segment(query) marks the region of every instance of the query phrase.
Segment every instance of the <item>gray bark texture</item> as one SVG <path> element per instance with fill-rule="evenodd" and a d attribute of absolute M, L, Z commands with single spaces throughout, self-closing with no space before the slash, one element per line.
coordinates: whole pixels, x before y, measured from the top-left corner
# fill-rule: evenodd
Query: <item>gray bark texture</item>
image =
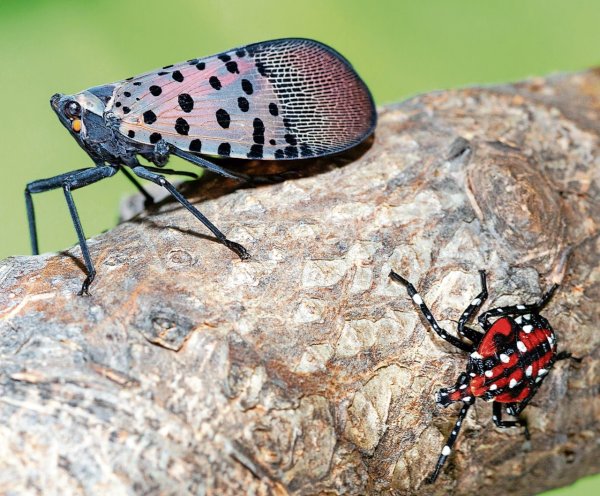
<path fill-rule="evenodd" d="M 89 297 L 76 296 L 83 279 L 80 248 L 34 257 L 14 257 L 0 262 L 0 494 L 212 495 L 357 494 L 534 494 L 600 471 L 600 194 L 600 69 L 501 86 L 434 92 L 380 110 L 376 138 L 341 158 L 285 163 L 249 163 L 241 170 L 264 174 L 293 168 L 300 176 L 275 185 L 248 188 L 210 175 L 180 188 L 207 217 L 252 254 L 245 262 L 206 235 L 203 226 L 177 204 L 167 200 L 89 241 L 98 272 Z M 466 365 L 467 356 L 432 333 L 402 286 L 388 279 L 390 268 L 411 279 L 442 325 L 453 333 L 461 312 L 479 291 L 479 268 L 487 269 L 490 293 L 485 308 L 535 301 L 556 280 L 562 285 L 544 312 L 558 335 L 559 346 L 583 360 L 558 362 L 525 412 L 533 437 L 526 442 L 521 429 L 498 430 L 491 420 L 491 405 L 480 401 L 471 409 L 452 455 L 435 485 L 424 485 L 458 413 L 457 404 L 442 410 L 433 399 L 438 388 L 451 385 Z"/>

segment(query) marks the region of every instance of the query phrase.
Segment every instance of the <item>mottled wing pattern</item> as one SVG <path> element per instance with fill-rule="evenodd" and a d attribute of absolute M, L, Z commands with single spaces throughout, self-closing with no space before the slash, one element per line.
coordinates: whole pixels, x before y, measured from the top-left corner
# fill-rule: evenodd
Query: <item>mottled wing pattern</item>
<path fill-rule="evenodd" d="M 374 104 L 368 89 L 347 61 L 332 49 L 315 41 L 303 39 L 283 39 L 253 44 L 218 55 L 169 66 L 125 81 L 116 89 L 109 107 L 121 120 L 119 129 L 122 134 L 139 143 L 153 144 L 162 139 L 181 150 L 204 154 L 259 159 L 287 159 L 321 156 L 339 152 L 358 144 L 373 131 L 376 120 Z"/>

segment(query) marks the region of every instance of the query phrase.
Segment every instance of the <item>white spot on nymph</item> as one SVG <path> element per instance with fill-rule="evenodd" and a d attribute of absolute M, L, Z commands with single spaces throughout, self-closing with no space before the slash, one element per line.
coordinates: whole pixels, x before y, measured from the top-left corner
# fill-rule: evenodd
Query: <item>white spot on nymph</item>
<path fill-rule="evenodd" d="M 494 421 L 497 421 L 498 419 L 499 418 L 495 415 L 492 416 L 492 417 Z"/>
<path fill-rule="evenodd" d="M 493 391 L 497 390 L 497 386 L 496 384 L 492 384 L 489 389 L 491 390 L 489 391 Z"/>
<path fill-rule="evenodd" d="M 471 397 L 470 396 L 466 396 L 461 400 L 464 402 L 469 402 L 471 401 Z"/>
<path fill-rule="evenodd" d="M 461 385 L 459 389 L 463 390 L 467 388 L 467 386 L 468 385 L 464 384 L 462 385 Z"/>
<path fill-rule="evenodd" d="M 509 356 L 508 356 L 505 354 L 500 354 L 499 359 L 504 363 L 508 363 L 510 360 Z"/>
<path fill-rule="evenodd" d="M 516 308 L 520 310 L 524 310 L 526 308 L 525 305 L 520 304 L 522 305 L 517 305 L 517 307 Z"/>
<path fill-rule="evenodd" d="M 477 306 L 481 303 L 481 299 L 479 298 L 475 298 L 471 303 L 472 306 Z"/>
<path fill-rule="evenodd" d="M 476 375 L 476 374 L 472 372 L 468 375 L 470 375 L 470 377 L 475 377 Z"/>
<path fill-rule="evenodd" d="M 493 371 L 491 370 L 486 370 L 484 373 L 485 376 L 488 377 L 488 378 L 493 376 Z"/>
<path fill-rule="evenodd" d="M 430 320 L 432 320 L 432 315 L 427 315 L 427 319 Z"/>
<path fill-rule="evenodd" d="M 540 368 L 537 375 L 542 376 L 548 373 L 548 370 L 544 368 Z"/>
<path fill-rule="evenodd" d="M 509 384 L 509 388 L 514 388 L 518 383 L 518 381 L 513 378 L 513 379 L 510 380 Z"/>
<path fill-rule="evenodd" d="M 476 351 L 472 353 L 471 352 L 471 357 L 475 359 L 481 359 L 484 357 Z"/>
<path fill-rule="evenodd" d="M 418 305 L 422 305 L 423 304 L 423 300 L 422 299 L 418 293 L 415 293 L 412 298 L 414 302 Z"/>
<path fill-rule="evenodd" d="M 533 326 L 531 325 L 526 325 L 523 327 L 523 331 L 526 333 L 530 333 L 533 329 Z"/>
<path fill-rule="evenodd" d="M 532 365 L 529 365 L 526 370 L 525 372 L 526 376 L 530 377 L 532 374 L 533 368 L 532 370 Z"/>
<path fill-rule="evenodd" d="M 446 445 L 446 446 L 443 447 L 442 451 L 442 455 L 444 456 L 448 456 L 451 452 L 451 451 L 450 447 Z"/>
<path fill-rule="evenodd" d="M 536 383 L 538 383 L 542 381 L 542 377 L 537 377 L 536 379 Z"/>
<path fill-rule="evenodd" d="M 522 319 L 521 317 L 517 317 L 515 320 L 515 321 L 517 324 L 521 324 L 522 323 Z"/>
<path fill-rule="evenodd" d="M 553 346 L 555 339 L 554 341 L 554 337 L 552 335 L 548 335 L 550 336 L 547 336 L 547 339 L 551 346 L 552 344 Z"/>
<path fill-rule="evenodd" d="M 452 435 L 456 435 L 457 433 L 456 429 L 455 431 L 454 429 L 452 432 Z"/>
<path fill-rule="evenodd" d="M 503 313 L 504 311 L 504 309 L 502 308 L 497 308 L 496 311 L 498 313 Z"/>
<path fill-rule="evenodd" d="M 457 420 L 456 426 L 459 427 L 460 427 L 460 426 L 462 422 L 459 420 L 458 422 Z"/>
<path fill-rule="evenodd" d="M 528 315 L 524 315 L 523 317 L 525 320 L 529 320 L 531 319 L 531 315 L 527 314 Z"/>
<path fill-rule="evenodd" d="M 523 353 L 527 352 L 527 348 L 523 342 L 521 341 L 517 341 L 517 348 Z"/>

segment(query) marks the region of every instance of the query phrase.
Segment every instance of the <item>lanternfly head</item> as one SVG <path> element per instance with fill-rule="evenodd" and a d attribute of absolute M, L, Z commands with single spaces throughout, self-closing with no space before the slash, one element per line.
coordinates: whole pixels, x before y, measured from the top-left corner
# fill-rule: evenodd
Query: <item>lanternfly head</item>
<path fill-rule="evenodd" d="M 50 104 L 61 122 L 71 133 L 75 137 L 82 140 L 86 135 L 86 131 L 92 120 L 102 119 L 106 105 L 104 100 L 93 93 L 93 89 L 73 95 L 54 94 L 50 100 Z"/>

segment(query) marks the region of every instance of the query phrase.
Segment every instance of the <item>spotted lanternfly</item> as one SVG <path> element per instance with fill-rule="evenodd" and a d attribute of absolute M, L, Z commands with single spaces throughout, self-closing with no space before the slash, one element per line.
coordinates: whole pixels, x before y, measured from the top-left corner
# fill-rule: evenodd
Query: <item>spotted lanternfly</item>
<path fill-rule="evenodd" d="M 467 327 L 467 323 L 479 310 L 488 296 L 485 271 L 480 270 L 481 291 L 464 311 L 458 322 L 457 331 L 460 337 L 469 340 L 471 344 L 447 333 L 438 323 L 412 284 L 393 271 L 388 275 L 394 280 L 403 284 L 414 303 L 418 306 L 432 328 L 440 337 L 456 347 L 471 354 L 465 372 L 460 374 L 454 387 L 440 389 L 436 396 L 436 402 L 444 407 L 460 400 L 463 404 L 456 422 L 440 455 L 434 470 L 427 480 L 428 484 L 434 482 L 451 451 L 467 413 L 477 397 L 493 403 L 493 421 L 498 428 L 522 426 L 527 440 L 529 435 L 525 420 L 518 417 L 536 393 L 542 382 L 556 361 L 571 358 L 570 353 L 564 352 L 557 353 L 557 339 L 548 321 L 539 314 L 559 287 L 555 283 L 536 304 L 526 304 L 490 309 L 480 315 L 477 320 L 485 333 Z M 518 419 L 511 421 L 502 420 L 503 404 L 510 415 Z"/>
<path fill-rule="evenodd" d="M 376 113 L 370 92 L 348 61 L 330 47 L 309 39 L 281 39 L 248 45 L 217 55 L 168 66 L 123 81 L 91 88 L 74 95 L 55 94 L 51 99 L 51 105 L 62 123 L 96 165 L 27 184 L 25 195 L 33 254 L 39 253 L 31 194 L 63 188 L 88 272 L 80 293 L 86 293 L 96 274 L 71 191 L 112 176 L 121 171 L 130 179 L 151 204 L 152 199 L 130 172 L 163 187 L 212 232 L 218 241 L 232 250 L 243 260 L 250 256 L 244 247 L 230 240 L 180 194 L 163 175 L 178 172 L 163 168 L 171 154 L 229 178 L 254 182 L 249 176 L 225 169 L 200 155 L 266 160 L 283 160 L 319 157 L 339 153 L 360 143 L 373 132 L 376 122 Z M 158 167 L 143 166 L 138 162 L 139 155 Z"/>

